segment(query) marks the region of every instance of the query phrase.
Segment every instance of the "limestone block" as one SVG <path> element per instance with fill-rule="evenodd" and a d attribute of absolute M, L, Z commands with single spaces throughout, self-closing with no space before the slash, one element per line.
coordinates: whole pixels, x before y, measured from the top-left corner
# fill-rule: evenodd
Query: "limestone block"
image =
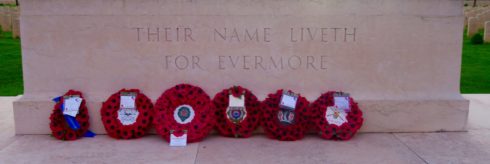
<path fill-rule="evenodd" d="M 221 90 L 237 84 L 250 89 L 261 101 L 278 89 L 289 89 L 305 96 L 309 101 L 313 101 L 326 91 L 333 90 L 349 92 L 358 102 L 365 115 L 365 123 L 361 130 L 365 132 L 401 132 L 464 131 L 468 112 L 468 101 L 461 97 L 459 89 L 463 23 L 464 19 L 461 2 L 456 0 L 381 0 L 366 2 L 355 0 L 312 1 L 306 0 L 289 1 L 223 0 L 175 1 L 136 0 L 114 0 L 110 1 L 90 0 L 66 0 L 62 2 L 49 0 L 23 0 L 20 21 L 22 40 L 24 91 L 22 98 L 14 103 L 14 114 L 17 134 L 49 134 L 49 118 L 53 105 L 52 98 L 61 95 L 69 89 L 75 89 L 83 92 L 89 109 L 91 129 L 98 133 L 105 133 L 100 118 L 100 105 L 113 93 L 122 88 L 138 88 L 154 101 L 167 89 L 179 83 L 190 83 L 201 87 L 212 97 Z"/>

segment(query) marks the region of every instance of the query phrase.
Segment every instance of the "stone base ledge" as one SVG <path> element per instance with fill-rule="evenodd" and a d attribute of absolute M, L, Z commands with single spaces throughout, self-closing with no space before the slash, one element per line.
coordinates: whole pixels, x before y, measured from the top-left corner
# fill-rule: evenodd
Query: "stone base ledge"
<path fill-rule="evenodd" d="M 465 131 L 469 109 L 469 101 L 459 96 L 461 98 L 451 99 L 425 100 L 357 100 L 364 115 L 365 122 L 360 132 L 427 132 L 450 131 Z M 25 98 L 24 96 L 13 103 L 16 134 L 50 134 L 49 123 L 49 117 L 55 102 L 43 100 L 41 101 L 30 98 Z M 101 101 L 88 101 L 87 106 L 89 110 L 90 120 L 90 129 L 97 134 L 104 134 L 106 133 L 101 120 L 100 113 Z M 263 132 L 258 129 L 258 133 Z"/>

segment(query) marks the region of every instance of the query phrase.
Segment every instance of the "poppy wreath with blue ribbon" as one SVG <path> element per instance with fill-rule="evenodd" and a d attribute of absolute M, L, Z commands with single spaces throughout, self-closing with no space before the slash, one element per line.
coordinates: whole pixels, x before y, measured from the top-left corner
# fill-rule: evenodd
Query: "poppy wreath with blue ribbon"
<path fill-rule="evenodd" d="M 213 128 L 215 123 L 214 116 L 214 106 L 210 98 L 201 88 L 187 84 L 179 84 L 165 91 L 158 99 L 154 108 L 155 113 L 153 122 L 157 132 L 161 136 L 166 140 L 170 142 L 170 134 L 172 133 L 176 136 L 180 136 L 186 133 L 188 143 L 196 142 L 200 141 L 208 135 Z"/>
<path fill-rule="evenodd" d="M 282 89 L 274 93 L 268 95 L 268 98 L 263 101 L 265 111 L 262 112 L 262 126 L 267 136 L 271 138 L 277 139 L 283 141 L 293 141 L 302 139 L 307 131 L 308 125 L 308 120 L 311 114 L 308 108 L 309 103 L 305 98 L 298 94 L 297 102 L 293 112 L 287 115 L 292 116 L 291 124 L 286 125 L 281 122 L 279 115 L 281 112 L 280 106 L 281 96 L 284 94 Z"/>
<path fill-rule="evenodd" d="M 339 140 L 348 140 L 352 138 L 361 127 L 363 123 L 363 116 L 362 112 L 359 108 L 357 103 L 349 95 L 349 103 L 350 111 L 346 113 L 345 120 L 339 125 L 332 123 L 327 120 L 327 108 L 335 105 L 334 98 L 334 94 L 337 92 L 329 91 L 329 92 L 322 94 L 317 100 L 312 103 L 310 108 L 315 114 L 313 120 L 317 130 L 322 138 L 326 139 Z"/>
<path fill-rule="evenodd" d="M 118 139 L 126 139 L 139 138 L 145 135 L 149 129 L 152 122 L 153 110 L 153 105 L 151 101 L 147 96 L 142 93 L 137 89 L 123 89 L 110 96 L 103 104 L 100 111 L 102 121 L 107 132 L 109 136 Z M 130 93 L 135 94 L 134 104 L 135 108 L 126 110 L 120 108 L 121 96 L 122 93 Z M 126 117 L 130 117 L 129 121 L 121 121 Z"/>
<path fill-rule="evenodd" d="M 52 132 L 52 136 L 60 140 L 75 140 L 79 138 L 84 136 L 88 132 L 89 124 L 89 118 L 88 111 L 85 100 L 84 100 L 81 92 L 73 90 L 69 90 L 68 92 L 53 101 L 57 102 L 56 103 L 53 110 L 52 114 L 50 116 L 50 128 Z M 64 96 L 73 96 L 76 95 L 83 99 L 80 105 L 78 113 L 74 119 L 70 116 L 72 119 L 70 124 L 66 121 L 68 121 L 66 117 L 63 113 Z"/>
<path fill-rule="evenodd" d="M 217 93 L 213 99 L 213 102 L 216 108 L 215 114 L 217 122 L 216 124 L 218 132 L 223 136 L 231 137 L 244 138 L 250 137 L 255 129 L 259 126 L 260 118 L 260 112 L 262 108 L 262 105 L 255 95 L 250 91 L 240 86 L 235 86 Z M 240 108 L 236 110 L 229 106 L 229 99 L 230 95 L 239 98 L 244 95 L 244 102 L 245 108 Z"/>

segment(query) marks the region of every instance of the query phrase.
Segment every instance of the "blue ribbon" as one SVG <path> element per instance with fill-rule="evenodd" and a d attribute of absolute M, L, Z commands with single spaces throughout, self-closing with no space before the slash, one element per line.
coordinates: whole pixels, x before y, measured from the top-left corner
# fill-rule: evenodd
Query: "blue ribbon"
<path fill-rule="evenodd" d="M 72 130 L 77 130 L 81 127 L 80 126 L 78 122 L 75 117 L 74 117 L 67 115 L 63 115 L 65 119 L 65 120 L 69 126 Z"/>
<path fill-rule="evenodd" d="M 84 137 L 91 137 L 91 138 L 96 136 L 97 135 L 89 130 L 87 130 L 87 131 L 84 135 Z"/>
<path fill-rule="evenodd" d="M 63 115 L 65 120 L 69 126 L 72 130 L 76 130 L 80 129 L 80 125 L 76 119 L 75 117 L 68 115 Z M 88 131 L 84 134 L 84 137 L 95 137 L 96 134 L 90 131 L 91 130 L 86 130 Z M 60 96 L 53 99 L 52 100 L 57 103 L 61 101 L 62 96 Z M 64 109 L 64 103 L 62 103 L 60 108 L 62 113 Z"/>
<path fill-rule="evenodd" d="M 51 100 L 57 103 L 62 100 L 61 99 L 62 96 L 60 96 L 55 98 L 54 98 Z"/>

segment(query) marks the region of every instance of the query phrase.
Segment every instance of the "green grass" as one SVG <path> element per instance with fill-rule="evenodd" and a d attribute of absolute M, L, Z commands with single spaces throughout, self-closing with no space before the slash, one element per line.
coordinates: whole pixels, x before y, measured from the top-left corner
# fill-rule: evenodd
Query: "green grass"
<path fill-rule="evenodd" d="M 471 39 L 464 34 L 463 48 L 463 52 L 461 74 L 461 82 L 460 89 L 461 93 L 490 93 L 490 44 L 488 43 L 480 45 L 472 45 L 470 42 Z"/>
<path fill-rule="evenodd" d="M 461 93 L 490 93 L 490 44 L 476 45 L 472 45 L 470 42 L 470 38 L 464 36 L 461 84 Z M 0 96 L 15 96 L 23 93 L 23 86 L 22 69 L 21 56 L 20 39 L 12 39 L 10 32 L 0 32 Z"/>
<path fill-rule="evenodd" d="M 0 4 L 0 7 L 5 7 L 3 6 L 10 7 L 14 7 L 18 6 L 14 3 L 15 4 Z"/>
<path fill-rule="evenodd" d="M 21 56 L 20 39 L 12 39 L 12 32 L 0 32 L 0 96 L 13 96 L 18 95 L 23 93 L 23 84 L 22 69 Z"/>

